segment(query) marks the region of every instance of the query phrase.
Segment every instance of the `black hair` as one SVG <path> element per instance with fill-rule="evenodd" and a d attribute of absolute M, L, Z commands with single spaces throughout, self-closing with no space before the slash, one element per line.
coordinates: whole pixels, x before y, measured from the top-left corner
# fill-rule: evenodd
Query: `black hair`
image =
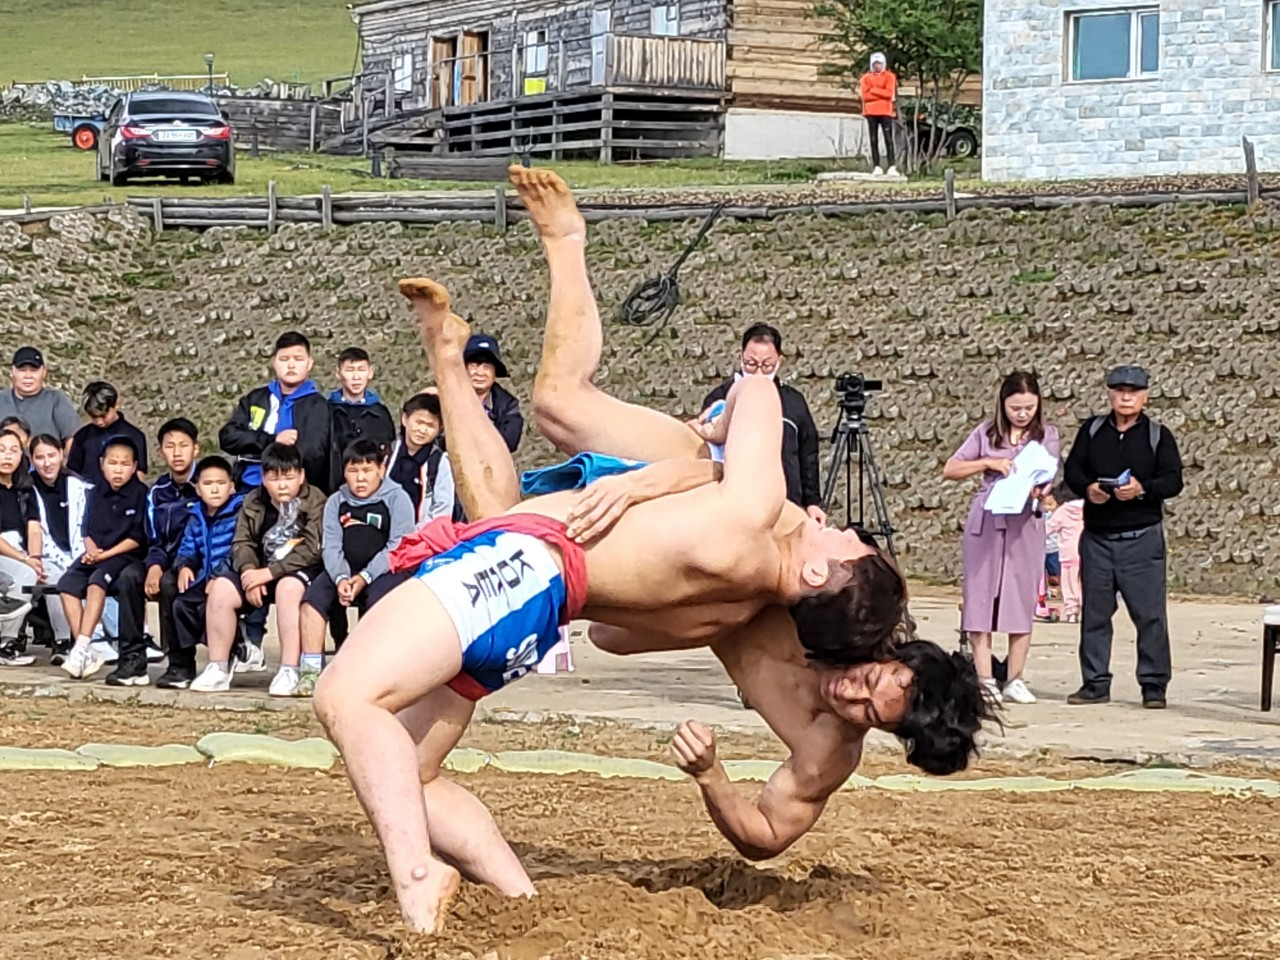
<path fill-rule="evenodd" d="M 428 412 L 437 417 L 441 417 L 441 406 L 439 396 L 432 393 L 419 393 L 412 396 L 404 402 L 401 412 L 406 417 L 416 412 Z"/>
<path fill-rule="evenodd" d="M 229 477 L 234 478 L 234 472 L 231 463 L 221 455 L 214 454 L 200 458 L 191 474 L 193 480 L 197 480 L 206 469 L 219 469 L 225 471 Z"/>
<path fill-rule="evenodd" d="M 303 334 L 296 331 L 288 331 L 280 335 L 277 339 L 272 353 L 277 353 L 282 350 L 294 347 L 301 346 L 305 348 L 309 355 L 311 352 L 311 344 L 309 339 Z"/>
<path fill-rule="evenodd" d="M 387 452 L 384 446 L 372 440 L 363 438 L 355 440 L 348 444 L 343 453 L 343 468 L 351 464 L 370 463 L 381 465 L 386 462 Z"/>
<path fill-rule="evenodd" d="M 1060 482 L 1052 488 L 1051 494 L 1056 501 L 1061 505 L 1077 498 L 1074 493 L 1065 482 Z"/>
<path fill-rule="evenodd" d="M 11 485 L 14 490 L 25 490 L 31 488 L 33 484 L 30 463 L 26 451 L 23 446 L 23 438 L 13 430 L 4 429 L 0 431 L 0 436 L 11 436 L 18 442 L 20 453 L 19 461 L 15 468 L 11 478 Z"/>
<path fill-rule="evenodd" d="M 103 381 L 95 381 L 88 384 L 83 391 L 83 408 L 90 417 L 102 416 L 118 405 L 119 401 L 119 394 L 117 389 L 110 383 Z"/>
<path fill-rule="evenodd" d="M 874 552 L 842 565 L 850 574 L 849 583 L 839 590 L 803 598 L 792 606 L 790 611 L 796 626 L 798 638 L 809 660 L 827 667 L 845 667 L 889 657 L 906 612 L 907 593 L 905 580 L 895 564 L 882 550 Z"/>
<path fill-rule="evenodd" d="M 781 333 L 776 327 L 763 323 L 756 323 L 747 328 L 742 337 L 741 348 L 745 349 L 751 342 L 770 342 L 781 355 L 783 342 Z"/>
<path fill-rule="evenodd" d="M 178 417 L 166 421 L 160 428 L 157 435 L 157 442 L 162 446 L 166 436 L 171 433 L 180 433 L 190 438 L 193 443 L 198 442 L 198 429 L 192 421 L 186 418 Z"/>
<path fill-rule="evenodd" d="M 34 455 L 35 448 L 40 445 L 46 445 L 54 447 L 60 451 L 64 451 L 64 444 L 55 437 L 49 434 L 39 434 L 31 437 L 28 447 L 28 453 Z"/>
<path fill-rule="evenodd" d="M 994 446 L 1010 445 L 1012 427 L 1005 410 L 1005 403 L 1008 398 L 1018 394 L 1027 393 L 1035 395 L 1038 401 L 1036 411 L 1024 433 L 1024 437 L 1038 441 L 1044 440 L 1045 430 L 1043 418 L 1043 404 L 1040 387 L 1035 373 L 1030 371 L 1014 371 L 1004 378 L 999 389 L 995 412 L 986 434 Z"/>
<path fill-rule="evenodd" d="M 303 462 L 300 454 L 295 445 L 273 442 L 264 449 L 261 459 L 261 469 L 264 475 L 269 472 L 287 473 L 292 470 L 303 471 Z"/>
<path fill-rule="evenodd" d="M 913 640 L 893 650 L 891 658 L 902 663 L 914 672 L 911 699 L 904 717 L 892 731 L 905 744 L 908 762 L 929 774 L 943 776 L 964 770 L 978 751 L 976 739 L 984 721 L 1000 722 L 997 707 L 983 689 L 971 659 L 963 653 L 946 651 L 931 641 Z"/>
<path fill-rule="evenodd" d="M 122 435 L 117 435 L 111 437 L 103 446 L 100 455 L 100 459 L 105 459 L 110 449 L 118 447 L 128 449 L 133 455 L 135 462 L 140 459 L 140 452 L 137 445 L 134 440 L 129 437 Z"/>
<path fill-rule="evenodd" d="M 32 434 L 32 428 L 30 424 L 22 418 L 15 415 L 7 417 L 0 421 L 0 431 L 6 430 L 11 427 L 16 426 L 29 438 Z"/>
<path fill-rule="evenodd" d="M 360 362 L 371 363 L 371 357 L 365 349 L 358 347 L 348 347 L 341 352 L 337 358 L 337 365 L 339 368 L 344 364 L 350 362 Z"/>

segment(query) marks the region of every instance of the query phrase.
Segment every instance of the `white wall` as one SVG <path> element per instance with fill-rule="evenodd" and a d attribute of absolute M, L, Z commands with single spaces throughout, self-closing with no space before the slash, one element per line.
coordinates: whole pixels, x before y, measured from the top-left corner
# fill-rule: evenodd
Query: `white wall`
<path fill-rule="evenodd" d="M 1114 0 L 985 0 L 983 177 L 1006 180 L 1228 173 L 1243 172 L 1242 134 L 1254 141 L 1260 170 L 1280 171 L 1280 73 L 1264 72 L 1264 0 L 1160 0 L 1159 70 L 1152 78 L 1066 83 L 1066 14 L 1144 5 Z"/>
<path fill-rule="evenodd" d="M 729 109 L 725 117 L 724 160 L 759 160 L 801 158 L 833 158 L 865 156 L 867 151 L 866 123 L 862 116 L 745 109 Z"/>

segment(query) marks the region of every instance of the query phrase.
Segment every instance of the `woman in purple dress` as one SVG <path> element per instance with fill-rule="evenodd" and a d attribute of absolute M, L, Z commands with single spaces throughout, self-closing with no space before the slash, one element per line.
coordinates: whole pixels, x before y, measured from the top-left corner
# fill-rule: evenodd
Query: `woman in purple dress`
<path fill-rule="evenodd" d="M 1036 506 L 1051 482 L 1035 490 L 1019 514 L 994 515 L 983 508 L 992 485 L 1012 471 L 1013 460 L 1031 440 L 1041 442 L 1056 459 L 1060 453 L 1058 430 L 1043 423 L 1040 390 L 1034 373 L 1017 371 L 1005 378 L 1000 389 L 994 417 L 976 427 L 946 464 L 942 476 L 951 481 L 981 476 L 981 484 L 971 503 L 962 539 L 963 563 L 963 597 L 962 628 L 971 642 L 976 670 L 993 700 L 1033 704 L 1036 699 L 1022 679 L 1027 659 L 1040 577 L 1044 568 L 1045 523 Z M 1008 634 L 1008 678 L 1002 691 L 992 675 L 992 632 Z"/>

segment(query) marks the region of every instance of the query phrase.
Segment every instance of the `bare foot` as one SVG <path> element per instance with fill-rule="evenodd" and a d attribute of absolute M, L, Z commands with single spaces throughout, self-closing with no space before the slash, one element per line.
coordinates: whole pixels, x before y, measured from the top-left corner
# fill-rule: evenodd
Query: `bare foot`
<path fill-rule="evenodd" d="M 412 932 L 426 934 L 437 934 L 441 932 L 447 919 L 451 904 L 458 892 L 460 884 L 460 874 L 454 867 L 435 860 L 430 867 L 422 866 L 415 869 L 410 884 L 396 891 L 403 921 Z"/>
<path fill-rule="evenodd" d="M 547 169 L 532 169 L 512 164 L 507 172 L 528 212 L 540 237 L 545 241 L 567 240 L 585 243 L 586 235 L 585 222 L 577 207 L 571 192 L 560 176 Z"/>
<path fill-rule="evenodd" d="M 450 310 L 450 297 L 447 290 L 439 283 L 426 278 L 413 278 L 400 281 L 399 290 L 413 304 L 424 339 L 433 350 L 462 352 L 470 335 L 470 326 Z"/>

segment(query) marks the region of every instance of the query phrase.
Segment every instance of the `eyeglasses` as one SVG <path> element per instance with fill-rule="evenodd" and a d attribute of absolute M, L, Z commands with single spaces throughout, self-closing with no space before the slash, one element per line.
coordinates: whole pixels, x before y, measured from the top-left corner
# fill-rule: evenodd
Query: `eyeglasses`
<path fill-rule="evenodd" d="M 778 364 L 777 360 L 758 361 L 754 359 L 744 358 L 741 362 L 741 366 L 744 372 L 753 373 L 761 372 L 767 374 L 771 373 L 777 368 Z"/>

